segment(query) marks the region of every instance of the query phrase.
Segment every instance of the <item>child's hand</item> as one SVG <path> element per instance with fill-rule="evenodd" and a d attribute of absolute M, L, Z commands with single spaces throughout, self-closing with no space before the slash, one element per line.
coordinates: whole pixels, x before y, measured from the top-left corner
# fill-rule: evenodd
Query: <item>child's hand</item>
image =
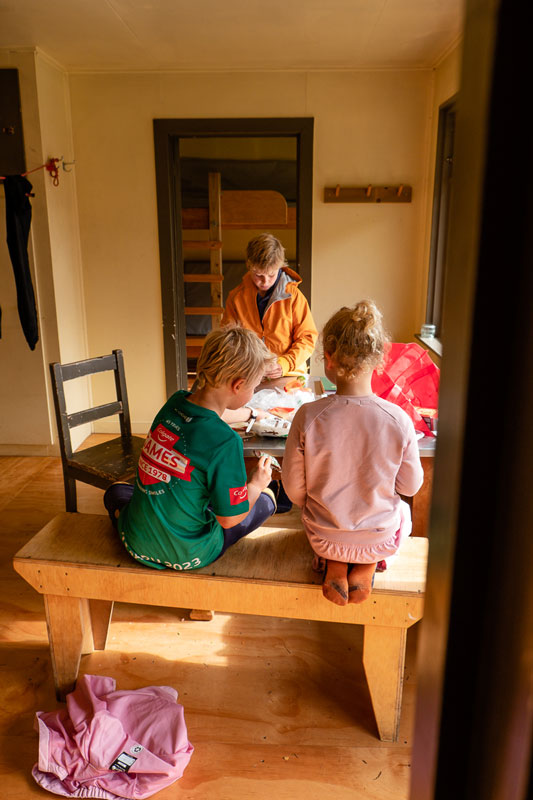
<path fill-rule="evenodd" d="M 257 466 L 252 473 L 249 483 L 258 487 L 261 491 L 266 488 L 267 488 L 272 479 L 271 457 L 267 455 L 264 455 L 259 458 Z"/>
<path fill-rule="evenodd" d="M 265 376 L 270 379 L 274 379 L 282 376 L 283 372 L 282 368 L 278 361 L 275 361 L 270 367 L 270 368 L 265 371 Z"/>

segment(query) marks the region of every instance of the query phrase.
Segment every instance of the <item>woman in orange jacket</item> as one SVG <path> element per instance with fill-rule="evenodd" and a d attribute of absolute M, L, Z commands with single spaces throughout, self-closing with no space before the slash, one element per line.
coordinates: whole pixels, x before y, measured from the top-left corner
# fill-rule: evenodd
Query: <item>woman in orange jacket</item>
<path fill-rule="evenodd" d="M 262 233 L 248 243 L 246 254 L 247 272 L 238 286 L 229 293 L 221 324 L 235 322 L 256 333 L 264 342 L 270 351 L 277 356 L 277 360 L 267 374 L 261 388 L 285 385 L 292 377 L 307 374 L 307 361 L 314 351 L 318 334 L 306 299 L 297 286 L 302 281 L 298 274 L 288 267 L 283 246 L 276 237 L 268 233 Z"/>

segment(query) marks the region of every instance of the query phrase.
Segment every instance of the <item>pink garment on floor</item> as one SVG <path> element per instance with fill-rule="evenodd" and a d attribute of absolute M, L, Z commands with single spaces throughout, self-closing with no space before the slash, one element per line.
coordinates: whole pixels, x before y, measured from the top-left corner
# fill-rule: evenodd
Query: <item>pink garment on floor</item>
<path fill-rule="evenodd" d="M 39 732 L 39 760 L 31 772 L 37 783 L 50 792 L 67 797 L 118 799 L 131 798 L 138 800 L 148 797 L 181 778 L 194 749 L 188 740 L 183 708 L 177 701 L 177 690 L 166 686 L 151 686 L 136 690 L 116 691 L 114 678 L 85 675 L 78 679 L 76 689 L 67 696 L 67 708 L 51 712 L 36 712 L 36 726 Z"/>

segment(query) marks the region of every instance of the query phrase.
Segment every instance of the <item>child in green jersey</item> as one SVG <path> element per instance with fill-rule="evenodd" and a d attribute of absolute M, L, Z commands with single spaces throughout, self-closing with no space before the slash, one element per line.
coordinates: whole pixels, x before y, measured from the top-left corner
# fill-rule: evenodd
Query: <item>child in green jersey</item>
<path fill-rule="evenodd" d="M 179 391 L 172 395 L 155 417 L 140 457 L 134 486 L 115 484 L 105 491 L 104 504 L 120 533 L 122 541 L 131 556 L 145 565 L 159 569 L 170 568 L 181 571 L 206 566 L 220 556 L 227 548 L 262 524 L 277 509 L 274 495 L 269 486 L 272 480 L 270 457 L 262 455 L 248 482 L 244 463 L 242 439 L 220 418 L 225 409 L 238 409 L 249 401 L 274 357 L 255 333 L 237 326 L 214 331 L 206 339 L 197 366 L 197 389 L 193 392 Z"/>

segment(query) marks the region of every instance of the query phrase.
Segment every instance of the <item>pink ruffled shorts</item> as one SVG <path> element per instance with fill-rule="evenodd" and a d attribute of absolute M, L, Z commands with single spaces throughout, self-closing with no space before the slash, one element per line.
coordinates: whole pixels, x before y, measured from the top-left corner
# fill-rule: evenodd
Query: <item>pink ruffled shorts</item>
<path fill-rule="evenodd" d="M 334 542 L 329 541 L 307 531 L 307 535 L 312 549 L 317 555 L 326 559 L 355 564 L 367 564 L 385 561 L 386 566 L 390 565 L 402 542 L 412 532 L 412 526 L 410 509 L 406 501 L 400 501 L 400 525 L 397 531 L 386 541 L 375 545 L 362 545 Z"/>

